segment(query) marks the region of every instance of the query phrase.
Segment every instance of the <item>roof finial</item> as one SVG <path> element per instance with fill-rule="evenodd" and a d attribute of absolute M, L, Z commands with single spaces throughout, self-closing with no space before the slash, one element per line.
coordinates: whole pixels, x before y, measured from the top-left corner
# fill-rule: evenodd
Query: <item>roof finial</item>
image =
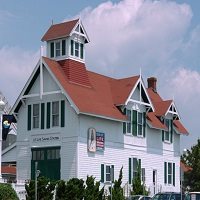
<path fill-rule="evenodd" d="M 52 20 L 52 26 L 54 23 L 52 18 Z"/>

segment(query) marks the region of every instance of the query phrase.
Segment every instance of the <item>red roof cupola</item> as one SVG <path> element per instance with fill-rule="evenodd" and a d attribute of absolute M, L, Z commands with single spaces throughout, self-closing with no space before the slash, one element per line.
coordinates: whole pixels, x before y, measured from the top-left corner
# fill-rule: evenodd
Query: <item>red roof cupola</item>
<path fill-rule="evenodd" d="M 84 63 L 85 59 L 85 44 L 89 42 L 89 39 L 85 30 L 80 20 L 81 19 L 77 19 L 69 21 L 58 24 L 54 24 L 50 26 L 50 27 L 44 35 L 41 40 L 46 41 L 47 57 L 48 57 L 57 61 L 66 59 L 70 59 L 78 61 Z"/>

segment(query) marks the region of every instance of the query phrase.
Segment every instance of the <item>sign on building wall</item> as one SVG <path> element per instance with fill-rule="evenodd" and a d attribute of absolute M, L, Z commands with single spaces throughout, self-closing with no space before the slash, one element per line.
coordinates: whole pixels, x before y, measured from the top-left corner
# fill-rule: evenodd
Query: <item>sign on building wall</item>
<path fill-rule="evenodd" d="M 88 151 L 93 152 L 99 151 L 103 151 L 105 147 L 104 144 L 105 146 L 105 134 L 100 132 L 95 132 L 97 131 L 93 128 L 89 128 L 88 131 Z"/>
<path fill-rule="evenodd" d="M 99 151 L 103 151 L 104 150 L 105 138 L 105 134 L 100 132 L 96 132 L 96 150 Z"/>
<path fill-rule="evenodd" d="M 93 128 L 89 128 L 88 131 L 88 151 L 92 152 L 96 152 L 96 130 Z"/>

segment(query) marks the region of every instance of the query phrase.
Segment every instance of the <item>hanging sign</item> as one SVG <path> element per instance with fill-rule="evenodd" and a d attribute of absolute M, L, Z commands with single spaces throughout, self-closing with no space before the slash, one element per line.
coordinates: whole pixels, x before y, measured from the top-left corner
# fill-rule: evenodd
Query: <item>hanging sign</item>
<path fill-rule="evenodd" d="M 104 151 L 105 139 L 105 134 L 100 132 L 96 132 L 96 150 L 99 151 Z"/>

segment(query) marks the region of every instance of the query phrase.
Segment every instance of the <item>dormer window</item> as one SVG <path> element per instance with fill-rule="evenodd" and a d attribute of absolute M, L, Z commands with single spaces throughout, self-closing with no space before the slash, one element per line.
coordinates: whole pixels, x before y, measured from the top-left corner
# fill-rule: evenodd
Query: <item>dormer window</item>
<path fill-rule="evenodd" d="M 82 43 L 72 40 L 71 41 L 71 55 L 81 59 L 85 58 L 84 57 L 84 45 Z"/>
<path fill-rule="evenodd" d="M 50 57 L 52 58 L 56 57 L 65 56 L 66 54 L 66 41 L 64 38 L 63 40 L 59 40 L 53 41 L 50 43 Z"/>
<path fill-rule="evenodd" d="M 164 119 L 164 123 L 166 126 L 168 130 L 166 131 L 162 131 L 162 138 L 164 142 L 171 143 L 173 142 L 173 120 L 169 119 Z"/>
<path fill-rule="evenodd" d="M 124 113 L 127 117 L 127 119 L 128 121 L 123 123 L 123 133 L 126 134 L 132 134 L 133 136 L 144 137 L 145 137 L 146 118 L 146 113 L 135 111 L 137 110 L 132 110 L 126 109 L 125 108 Z"/>

